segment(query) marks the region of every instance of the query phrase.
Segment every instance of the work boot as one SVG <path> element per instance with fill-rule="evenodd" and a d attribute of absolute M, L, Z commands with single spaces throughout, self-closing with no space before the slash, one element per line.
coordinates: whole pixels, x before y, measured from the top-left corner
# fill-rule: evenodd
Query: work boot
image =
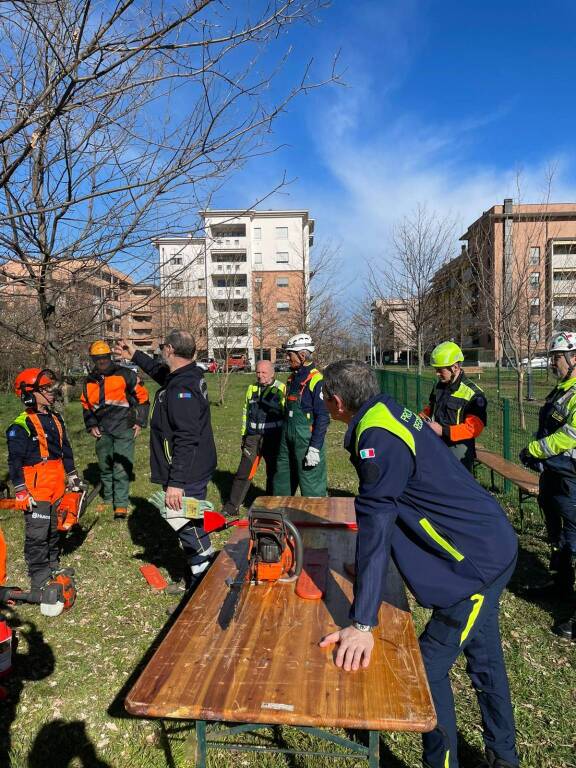
<path fill-rule="evenodd" d="M 477 768 L 518 768 L 518 763 L 513 764 L 501 758 L 497 757 L 493 750 L 486 748 L 485 753 L 486 759 Z"/>
<path fill-rule="evenodd" d="M 118 508 L 114 508 L 114 519 L 125 519 L 127 518 L 129 513 L 128 508 L 124 507 L 116 507 Z"/>
<path fill-rule="evenodd" d="M 222 509 L 221 514 L 228 518 L 235 517 L 239 515 L 239 509 L 234 506 L 229 500 L 224 505 Z"/>
<path fill-rule="evenodd" d="M 571 619 L 565 622 L 561 623 L 557 625 L 553 628 L 553 632 L 558 636 L 562 638 L 573 642 L 576 641 L 576 614 L 574 614 Z"/>
<path fill-rule="evenodd" d="M 164 593 L 173 596 L 182 596 L 186 592 L 188 588 L 184 579 L 169 583 L 167 587 L 164 589 Z"/>

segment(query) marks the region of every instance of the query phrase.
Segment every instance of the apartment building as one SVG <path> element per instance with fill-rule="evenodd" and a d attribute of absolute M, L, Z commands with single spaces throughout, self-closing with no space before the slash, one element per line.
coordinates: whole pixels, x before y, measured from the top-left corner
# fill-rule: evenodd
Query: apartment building
<path fill-rule="evenodd" d="M 138 282 L 112 266 L 95 260 L 61 260 L 52 272 L 52 290 L 57 309 L 61 337 L 74 340 L 66 345 L 79 356 L 83 355 L 89 342 L 95 338 L 103 338 L 111 342 L 121 337 L 129 339 L 144 352 L 152 353 L 157 349 L 161 332 L 159 317 L 159 291 L 157 286 L 148 282 Z M 40 318 L 37 310 L 37 267 L 32 265 L 32 276 L 21 262 L 9 261 L 0 266 L 0 288 L 1 310 L 10 313 L 18 310 L 24 318 L 29 317 L 30 326 L 37 325 L 40 332 Z"/>
<path fill-rule="evenodd" d="M 441 268 L 434 277 L 432 291 L 435 301 L 439 338 L 453 338 L 461 343 L 467 359 L 473 362 L 492 364 L 499 360 L 503 362 L 513 353 L 523 357 L 545 354 L 548 340 L 554 331 L 576 327 L 576 203 L 514 204 L 512 199 L 505 199 L 502 205 L 493 206 L 468 227 L 461 239 L 465 243 L 460 254 Z"/>
<path fill-rule="evenodd" d="M 410 353 L 414 346 L 414 329 L 406 301 L 399 298 L 376 299 L 372 304 L 372 332 L 375 356 L 377 364 L 409 362 Z"/>
<path fill-rule="evenodd" d="M 275 360 L 288 336 L 300 328 L 308 308 L 309 257 L 314 235 L 314 222 L 307 211 L 266 211 L 208 210 L 200 212 L 204 225 L 204 237 L 162 237 L 154 241 L 159 252 L 161 317 L 164 329 L 175 326 L 188 327 L 196 337 L 199 356 L 207 356 L 222 360 L 232 353 L 245 354 L 253 365 L 257 359 Z"/>

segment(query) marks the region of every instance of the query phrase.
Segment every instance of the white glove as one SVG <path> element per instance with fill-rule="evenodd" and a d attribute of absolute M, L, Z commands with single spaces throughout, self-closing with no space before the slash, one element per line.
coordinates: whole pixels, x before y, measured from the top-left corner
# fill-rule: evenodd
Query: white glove
<path fill-rule="evenodd" d="M 75 471 L 68 474 L 67 479 L 67 487 L 69 491 L 77 492 L 81 490 L 81 482 L 80 478 Z"/>
<path fill-rule="evenodd" d="M 320 450 L 313 447 L 309 447 L 306 455 L 304 461 L 304 466 L 310 468 L 317 466 L 320 462 Z"/>
<path fill-rule="evenodd" d="M 210 502 L 202 500 L 198 500 L 192 497 L 182 497 L 182 510 L 172 510 L 165 506 L 165 491 L 157 491 L 147 500 L 158 509 L 161 515 L 176 532 L 193 519 L 201 520 L 203 516 L 204 511 L 208 510 L 213 511 L 213 506 Z"/>

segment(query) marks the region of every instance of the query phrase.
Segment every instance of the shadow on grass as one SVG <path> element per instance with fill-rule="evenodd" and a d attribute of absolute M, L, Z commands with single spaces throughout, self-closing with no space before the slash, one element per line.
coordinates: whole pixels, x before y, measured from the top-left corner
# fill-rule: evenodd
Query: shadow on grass
<path fill-rule="evenodd" d="M 211 480 L 219 491 L 222 503 L 228 500 L 235 475 L 233 472 L 219 469 L 215 469 L 212 476 Z"/>
<path fill-rule="evenodd" d="M 72 763 L 79 768 L 114 768 L 108 763 L 98 757 L 96 751 L 86 732 L 86 727 L 83 721 L 66 721 L 58 719 L 43 726 L 37 735 L 28 757 L 28 768 L 68 768 Z"/>
<path fill-rule="evenodd" d="M 128 519 L 128 526 L 131 537 L 134 544 L 141 547 L 143 551 L 134 557 L 145 563 L 149 563 L 166 569 L 172 580 L 177 581 L 183 578 L 186 571 L 185 559 L 179 544 L 177 534 L 161 517 L 157 509 L 145 499 L 141 497 L 132 497 L 133 510 Z"/>
<path fill-rule="evenodd" d="M 27 653 L 13 652 L 13 668 L 10 677 L 2 683 L 7 693 L 7 697 L 0 705 L 0 765 L 4 768 L 8 768 L 12 765 L 11 760 L 11 725 L 16 717 L 20 698 L 25 681 L 35 681 L 45 679 L 53 673 L 55 666 L 55 657 L 50 645 L 45 642 L 43 634 L 37 627 L 35 623 L 29 620 L 21 620 L 17 612 L 6 610 L 6 618 L 12 629 L 18 630 L 18 636 L 26 641 Z M 50 765 L 44 761 L 43 766 Z"/>
<path fill-rule="evenodd" d="M 560 594 L 554 586 L 549 589 L 538 589 L 538 585 L 542 585 L 552 580 L 552 575 L 539 556 L 533 552 L 520 545 L 518 556 L 518 562 L 514 573 L 507 587 L 508 590 L 521 599 L 534 604 L 546 611 L 551 617 L 553 625 L 565 620 L 570 617 L 574 608 L 574 596 Z"/>

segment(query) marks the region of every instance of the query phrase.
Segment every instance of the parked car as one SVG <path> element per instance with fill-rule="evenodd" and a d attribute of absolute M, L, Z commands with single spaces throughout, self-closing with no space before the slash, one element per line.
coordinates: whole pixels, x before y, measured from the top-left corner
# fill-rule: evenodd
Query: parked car
<path fill-rule="evenodd" d="M 242 372 L 251 370 L 251 366 L 245 354 L 235 353 L 229 355 L 226 362 L 226 369 L 229 371 L 238 371 Z"/>
<path fill-rule="evenodd" d="M 213 358 L 203 358 L 196 361 L 197 365 L 205 371 L 211 373 L 217 373 L 219 369 L 218 362 Z"/>
<path fill-rule="evenodd" d="M 291 371 L 290 364 L 286 361 L 279 361 L 277 360 L 274 365 L 274 368 L 275 372 L 287 372 Z"/>
<path fill-rule="evenodd" d="M 531 369 L 546 369 L 548 366 L 548 358 L 544 357 L 534 357 L 531 361 Z M 528 358 L 524 358 L 526 359 L 521 360 L 521 365 L 528 366 L 528 362 L 529 362 Z"/>

